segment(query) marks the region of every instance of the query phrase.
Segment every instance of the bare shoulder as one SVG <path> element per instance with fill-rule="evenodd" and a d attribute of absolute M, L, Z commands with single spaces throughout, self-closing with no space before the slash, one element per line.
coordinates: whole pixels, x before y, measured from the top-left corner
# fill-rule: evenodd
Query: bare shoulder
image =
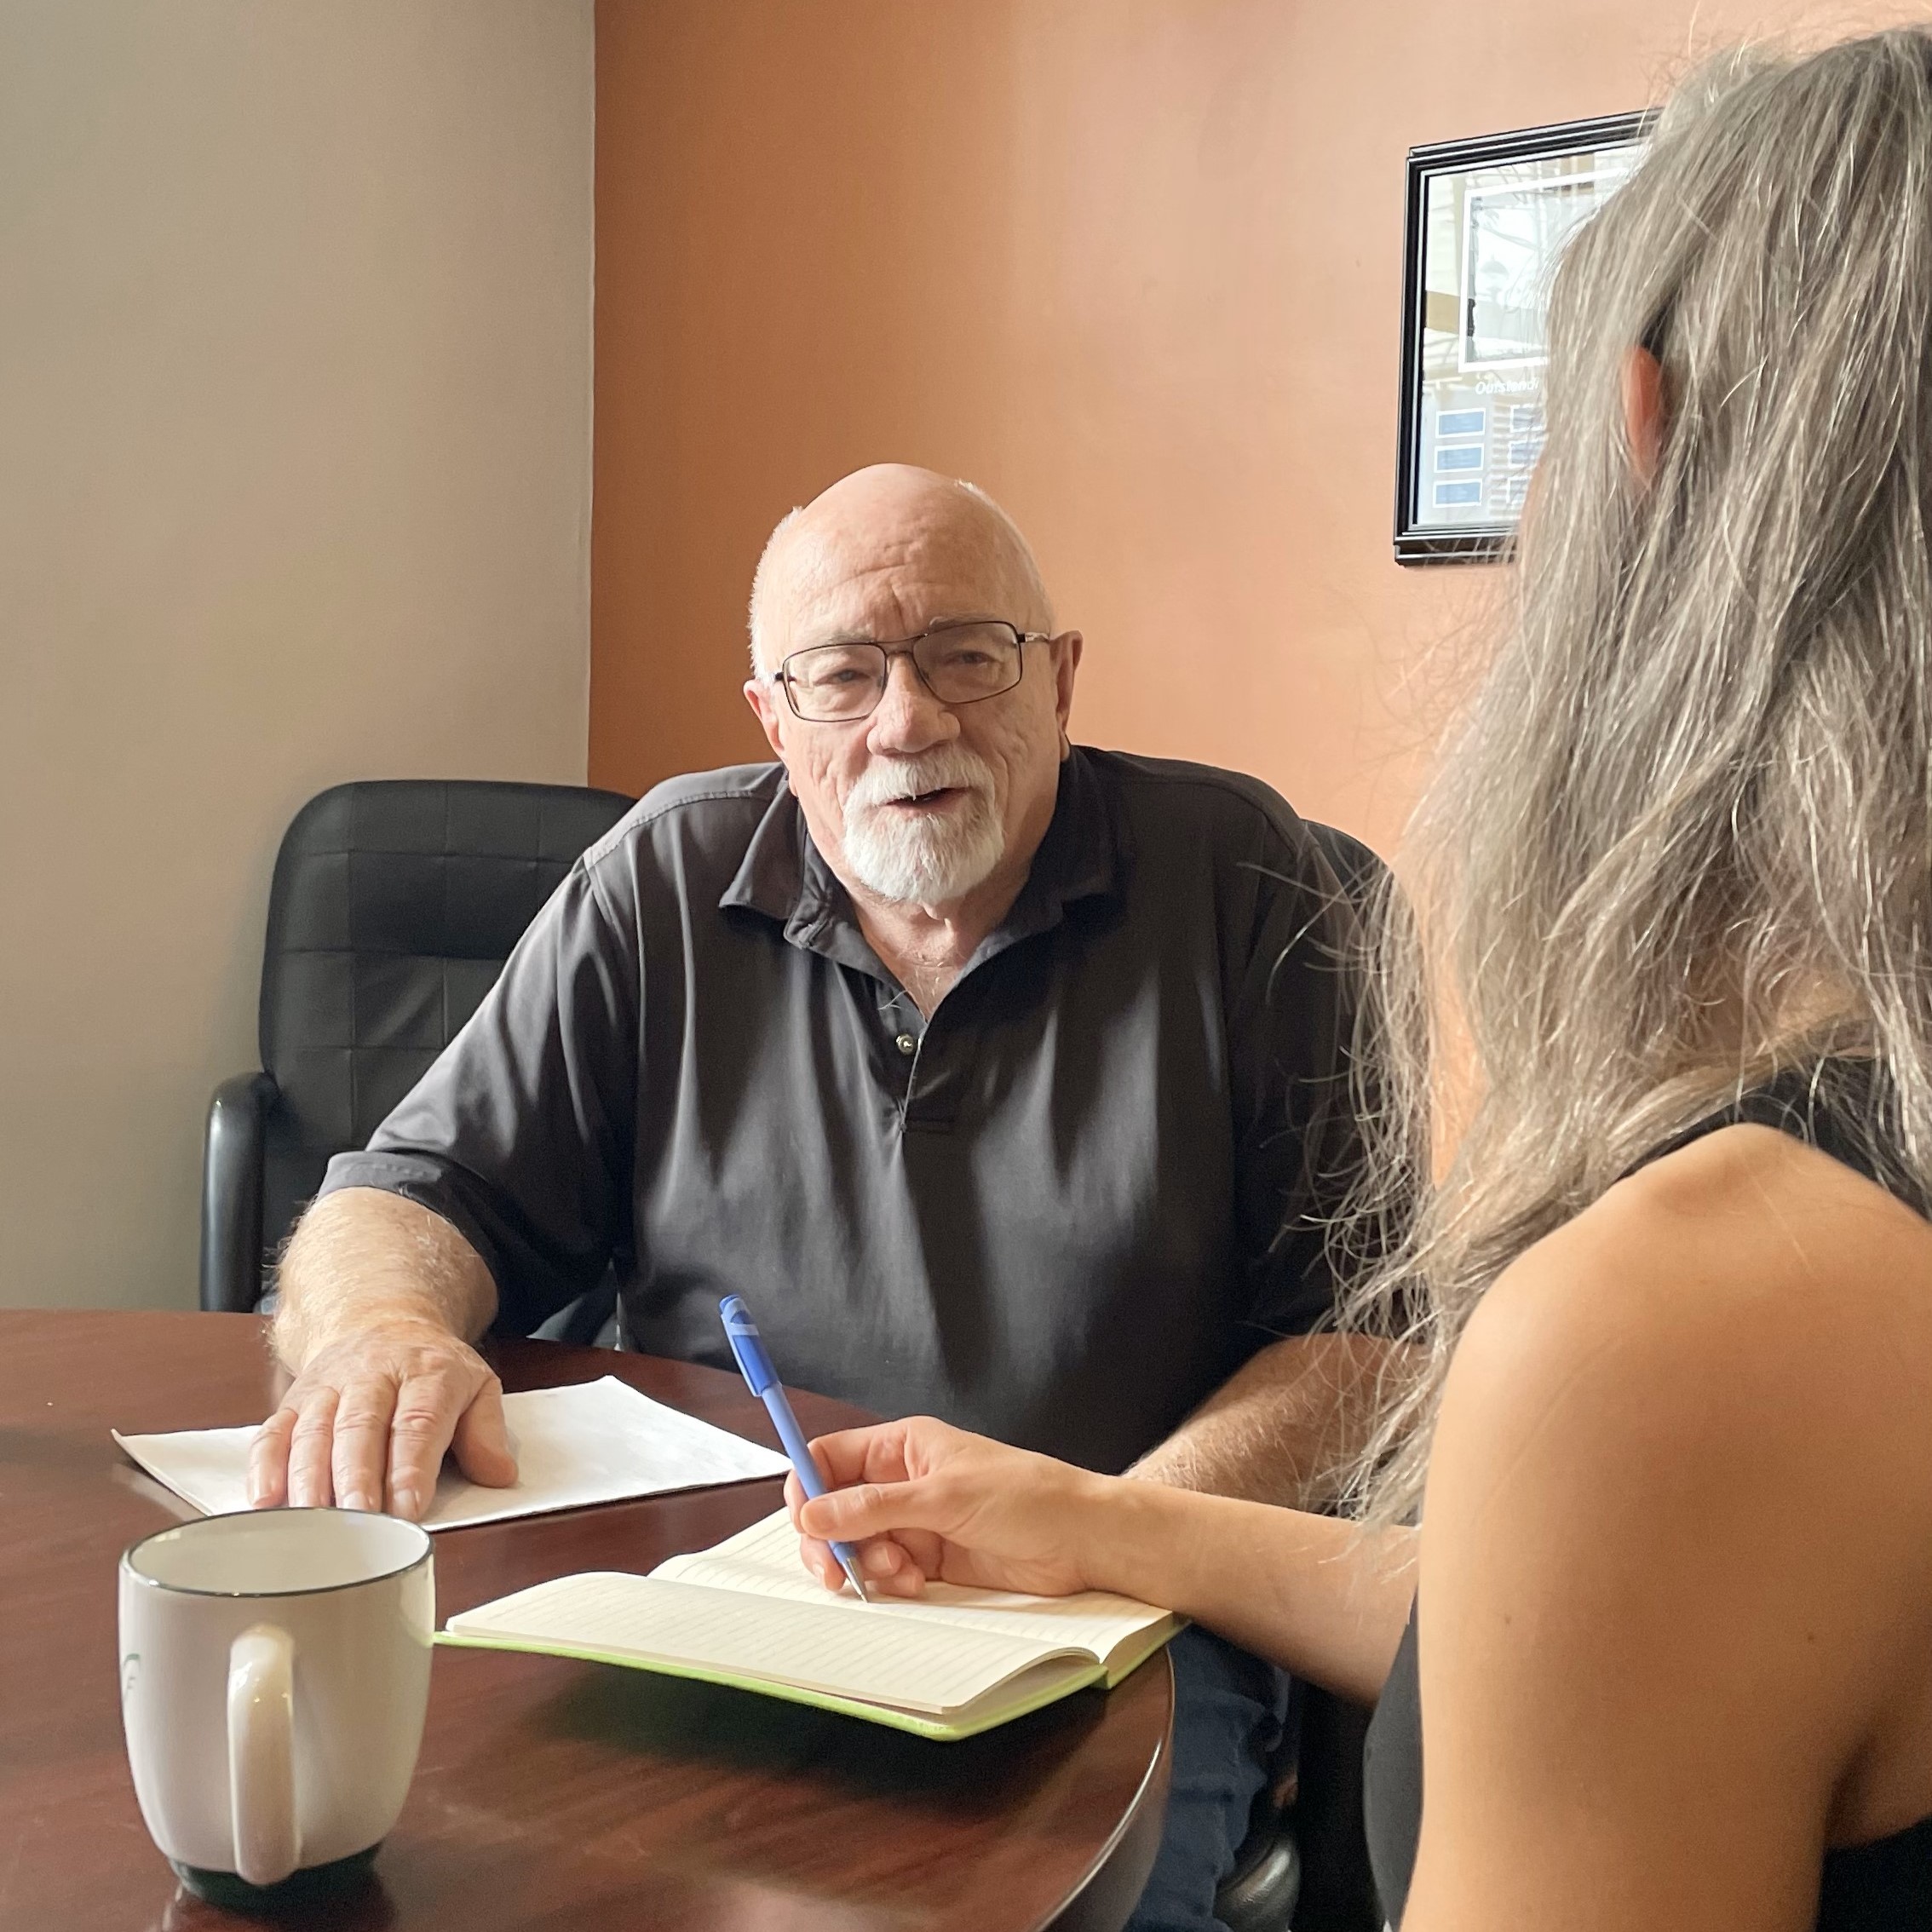
<path fill-rule="evenodd" d="M 1732 1432 L 1760 1454 L 1785 1439 L 1812 1458 L 1835 1429 L 1849 1444 L 1898 1424 L 1918 1448 L 1895 1461 L 1901 1503 L 1918 1481 L 1932 1509 L 1932 1434 L 1922 1427 L 1932 1388 L 1932 1225 L 1844 1164 L 1771 1129 L 1745 1124 L 1705 1136 L 1621 1182 L 1583 1214 L 1527 1252 L 1498 1280 L 1470 1324 L 1452 1374 L 1451 1400 L 1461 1409 L 1481 1383 L 1484 1410 L 1515 1415 L 1561 1391 L 1576 1416 L 1621 1435 L 1699 1438 L 1717 1449 Z"/>
<path fill-rule="evenodd" d="M 1458 1625 L 1437 1647 L 1437 1665 L 1490 1683 L 1507 1675 L 1531 1697 L 1593 1711 L 1595 1751 L 1642 1734 L 1642 1752 L 1694 1757 L 1704 1731 L 1723 1740 L 1716 1765 L 1761 1768 L 1760 1808 L 1795 1803 L 1793 1829 L 1819 1804 L 1856 1826 L 1932 1794 L 1932 1702 L 1917 1693 L 1932 1656 L 1932 1227 L 1843 1164 L 1769 1129 L 1743 1125 L 1705 1137 L 1634 1175 L 1505 1271 L 1469 1325 L 1450 1373 L 1432 1460 L 1422 1559 L 1422 1599 Z M 1855 1768 L 1907 1715 L 1863 1797 Z M 1815 1768 L 1822 1786 L 1807 1798 L 1778 1782 L 1794 1762 Z M 1519 1640 L 1527 1629 L 1539 1637 L 1525 1665 Z"/>

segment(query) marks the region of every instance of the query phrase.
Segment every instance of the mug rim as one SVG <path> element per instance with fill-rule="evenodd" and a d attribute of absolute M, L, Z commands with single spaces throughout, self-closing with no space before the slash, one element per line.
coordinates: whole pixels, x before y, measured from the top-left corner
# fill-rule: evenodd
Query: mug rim
<path fill-rule="evenodd" d="M 119 1567 L 130 1578 L 151 1589 L 172 1594 L 244 1601 L 316 1596 L 365 1587 L 403 1576 L 431 1559 L 434 1548 L 433 1538 L 424 1525 L 392 1515 L 384 1511 L 354 1510 L 331 1505 L 281 1505 L 275 1508 L 219 1511 L 163 1527 L 138 1538 L 122 1551 Z M 422 1547 L 413 1556 L 389 1569 L 334 1584 L 255 1590 L 220 1589 L 165 1582 L 136 1567 L 132 1559 L 148 1542 L 207 1523 L 240 1518 L 267 1518 L 283 1514 L 321 1515 L 376 1518 L 416 1532 L 422 1539 Z"/>

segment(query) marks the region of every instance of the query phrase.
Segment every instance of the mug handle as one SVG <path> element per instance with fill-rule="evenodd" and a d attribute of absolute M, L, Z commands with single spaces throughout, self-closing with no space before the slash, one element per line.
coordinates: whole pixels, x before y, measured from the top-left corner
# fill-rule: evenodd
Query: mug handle
<path fill-rule="evenodd" d="M 294 1643 L 286 1630 L 264 1622 L 250 1627 L 235 1638 L 230 1651 L 227 1703 L 231 1822 L 238 1876 L 254 1886 L 273 1885 L 289 1877 L 300 1863 L 300 1837 L 295 1808 L 292 1688 Z"/>

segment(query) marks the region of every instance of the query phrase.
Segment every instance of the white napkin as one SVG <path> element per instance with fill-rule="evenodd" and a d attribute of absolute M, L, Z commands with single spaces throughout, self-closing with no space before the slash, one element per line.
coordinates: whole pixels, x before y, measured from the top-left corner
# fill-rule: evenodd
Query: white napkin
<path fill-rule="evenodd" d="M 520 1475 L 509 1489 L 473 1485 L 446 1463 L 423 1524 L 431 1530 L 493 1521 L 683 1489 L 733 1483 L 784 1474 L 790 1466 L 784 1457 L 652 1400 L 612 1376 L 594 1383 L 506 1394 L 503 1406 Z M 155 1478 L 207 1515 L 245 1509 L 248 1454 L 256 1429 L 246 1426 L 144 1435 L 112 1435 L 125 1452 Z"/>

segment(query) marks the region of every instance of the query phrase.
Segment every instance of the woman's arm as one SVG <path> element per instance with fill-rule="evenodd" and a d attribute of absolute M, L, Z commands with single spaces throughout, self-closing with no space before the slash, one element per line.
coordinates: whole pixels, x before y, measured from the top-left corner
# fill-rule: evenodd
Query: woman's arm
<path fill-rule="evenodd" d="M 1408 1531 L 1366 1535 L 1351 1523 L 1270 1506 L 1179 1490 L 1159 1482 L 1104 1477 L 957 1430 L 926 1417 L 824 1437 L 812 1445 L 832 1491 L 807 1503 L 791 1478 L 786 1488 L 808 1566 L 833 1590 L 843 1581 L 826 1541 L 860 1542 L 868 1584 L 894 1594 L 917 1595 L 927 1578 L 1054 1596 L 1089 1588 L 1113 1591 L 1176 1610 L 1313 1682 L 1366 1703 L 1379 1694 L 1406 1618 L 1412 1591 Z"/>
<path fill-rule="evenodd" d="M 1932 1808 L 1932 1764 L 1876 1756 L 1889 1711 L 1922 1711 L 1926 1644 L 1924 1383 L 1932 1360 L 1925 1228 L 1863 1181 L 1769 1130 L 1742 1127 L 1696 1144 L 1628 1182 L 1517 1262 L 1492 1289 L 1458 1348 L 1435 1439 L 1419 1565 L 1421 1681 L 1427 1783 L 1421 1842 L 1403 1932 L 1481 1932 L 1532 1924 L 1576 1932 L 1799 1932 L 1813 1923 L 1824 1847 L 1894 1831 Z"/>
<path fill-rule="evenodd" d="M 1259 1504 L 1176 1489 L 1164 1483 L 1106 1478 L 1104 1501 L 1086 1525 L 1090 1587 L 1114 1590 L 1178 1611 L 1237 1645 L 1325 1688 L 1367 1705 L 1378 1699 L 1401 1636 L 1414 1593 L 1413 1530 L 1364 1531 L 1353 1522 Z"/>

